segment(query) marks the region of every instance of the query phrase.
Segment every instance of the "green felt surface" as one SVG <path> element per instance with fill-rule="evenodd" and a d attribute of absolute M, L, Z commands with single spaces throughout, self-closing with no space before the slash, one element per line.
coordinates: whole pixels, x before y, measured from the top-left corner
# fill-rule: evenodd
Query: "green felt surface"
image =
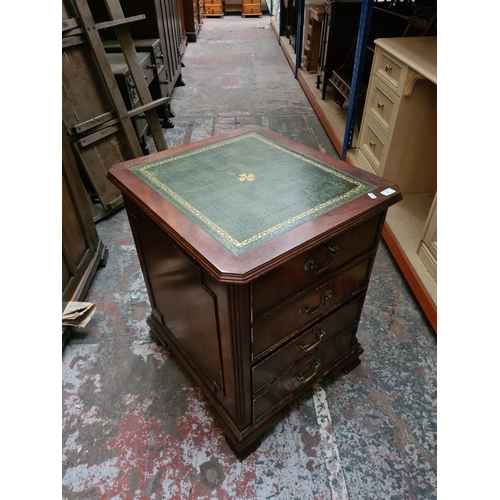
<path fill-rule="evenodd" d="M 142 179 L 206 231 L 235 255 L 247 250 L 372 190 L 373 186 L 282 146 L 256 133 L 249 133 L 238 137 L 196 149 L 158 161 L 133 167 L 131 171 Z"/>

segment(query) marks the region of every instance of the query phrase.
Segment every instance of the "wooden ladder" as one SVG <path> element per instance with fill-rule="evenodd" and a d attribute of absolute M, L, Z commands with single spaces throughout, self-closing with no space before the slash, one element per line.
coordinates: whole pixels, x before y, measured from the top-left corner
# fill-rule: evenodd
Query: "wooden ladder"
<path fill-rule="evenodd" d="M 170 101 L 170 97 L 163 97 L 153 101 L 139 61 L 129 29 L 127 24 L 145 19 L 145 15 L 139 15 L 126 18 L 118 0 L 104 0 L 111 20 L 96 24 L 86 0 L 73 0 L 80 19 L 70 19 L 63 22 L 63 31 L 67 31 L 64 43 L 69 44 L 74 36 L 79 37 L 85 34 L 115 107 L 117 119 L 123 129 L 130 147 L 133 157 L 143 156 L 143 152 L 131 121 L 131 117 L 144 113 L 157 149 L 159 151 L 168 149 L 155 108 Z M 131 110 L 127 110 L 109 63 L 99 33 L 99 29 L 114 28 L 133 79 L 141 105 Z"/>

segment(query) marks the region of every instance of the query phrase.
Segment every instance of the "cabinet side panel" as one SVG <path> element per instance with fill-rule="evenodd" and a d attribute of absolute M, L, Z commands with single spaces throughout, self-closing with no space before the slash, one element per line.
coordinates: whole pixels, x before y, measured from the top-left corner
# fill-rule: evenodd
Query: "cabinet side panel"
<path fill-rule="evenodd" d="M 230 418 L 232 422 L 240 432 L 251 424 L 252 420 L 251 410 L 250 359 L 250 341 L 249 318 L 250 314 L 249 301 L 249 285 L 238 285 L 221 283 L 205 272 L 203 278 L 205 284 L 217 297 L 220 338 L 220 349 L 221 369 L 224 391 L 215 395 L 223 410 Z"/>
<path fill-rule="evenodd" d="M 398 184 L 402 193 L 422 193 L 435 192 L 437 188 L 437 86 L 428 80 L 418 80 L 415 85 L 411 94 L 406 97 L 402 97 L 388 151 L 386 163 L 381 176 Z"/>
<path fill-rule="evenodd" d="M 233 362 L 233 373 L 235 388 L 235 398 L 234 403 L 235 421 L 240 429 L 247 427 L 252 422 L 251 393 L 251 372 L 250 368 L 251 350 L 250 323 L 250 287 L 247 285 L 238 285 L 232 284 L 229 288 L 230 320 L 230 330 L 231 350 Z"/>
<path fill-rule="evenodd" d="M 134 221 L 136 244 L 141 253 L 141 265 L 150 290 L 152 306 L 159 311 L 173 340 L 191 366 L 203 380 L 210 391 L 214 393 L 224 392 L 220 343 L 220 325 L 217 295 L 205 282 L 201 269 L 185 256 L 155 224 L 142 214 L 135 213 L 131 220 Z"/>

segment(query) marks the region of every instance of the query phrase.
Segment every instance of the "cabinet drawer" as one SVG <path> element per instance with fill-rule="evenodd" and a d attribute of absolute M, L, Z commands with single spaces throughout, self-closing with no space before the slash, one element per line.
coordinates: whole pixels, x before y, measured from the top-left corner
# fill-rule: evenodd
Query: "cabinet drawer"
<path fill-rule="evenodd" d="M 378 228 L 378 216 L 356 226 L 294 258 L 262 276 L 252 282 L 252 306 L 254 317 L 260 313 L 293 294 L 329 273 L 335 271 L 352 259 L 373 248 Z"/>
<path fill-rule="evenodd" d="M 156 69 L 157 74 L 158 74 L 165 69 L 165 65 L 160 43 L 156 43 L 153 49 L 153 52 L 155 61 Z"/>
<path fill-rule="evenodd" d="M 205 8 L 205 13 L 207 14 L 222 15 L 223 13 L 223 9 L 221 5 L 206 5 Z"/>
<path fill-rule="evenodd" d="M 242 13 L 244 15 L 257 14 L 261 14 L 261 7 L 260 3 L 244 3 L 242 7 L 243 8 Z"/>
<path fill-rule="evenodd" d="M 312 291 L 299 297 L 293 302 L 259 324 L 252 328 L 252 349 L 254 358 L 268 350 L 277 343 L 308 325 L 316 321 L 348 297 L 364 287 L 366 283 L 367 273 L 372 258 L 368 258 L 353 266 L 331 280 Z"/>
<path fill-rule="evenodd" d="M 254 393 L 295 363 L 309 355 L 311 352 L 323 347 L 328 341 L 356 320 L 364 299 L 364 295 L 345 305 L 299 336 L 253 367 L 253 383 Z"/>
<path fill-rule="evenodd" d="M 132 119 L 138 138 L 140 139 L 144 136 L 146 135 L 148 124 L 147 120 L 143 114 L 139 115 L 133 116 Z"/>
<path fill-rule="evenodd" d="M 159 94 L 163 97 L 167 97 L 168 95 L 168 78 L 166 74 L 165 68 L 163 68 L 161 72 L 158 73 L 158 80 L 157 84 L 159 85 Z"/>
<path fill-rule="evenodd" d="M 154 79 L 156 74 L 155 72 L 156 70 L 156 66 L 153 62 L 153 59 L 149 53 L 148 55 L 149 57 L 143 66 L 143 70 L 148 86 L 149 86 Z"/>
<path fill-rule="evenodd" d="M 368 108 L 384 132 L 389 136 L 392 134 L 398 106 L 399 97 L 385 84 L 376 76 L 374 76 L 371 84 L 367 101 Z"/>
<path fill-rule="evenodd" d="M 307 357 L 304 362 L 298 363 L 296 367 L 291 369 L 265 392 L 253 401 L 254 410 L 254 421 L 256 421 L 266 413 L 285 399 L 294 392 L 299 390 L 315 380 L 321 378 L 322 374 L 327 368 L 332 367 L 337 359 L 349 350 L 354 336 L 355 328 L 349 328 L 340 335 L 330 341 L 321 349 Z"/>
<path fill-rule="evenodd" d="M 377 175 L 377 173 L 373 167 L 371 166 L 369 162 L 365 157 L 360 148 L 356 151 L 355 166 L 364 170 L 372 174 Z"/>
<path fill-rule="evenodd" d="M 367 114 L 364 121 L 360 136 L 361 151 L 364 155 L 375 171 L 377 175 L 383 176 L 383 168 L 388 149 L 389 141 L 380 129 L 375 124 L 373 117 Z"/>
<path fill-rule="evenodd" d="M 377 48 L 377 55 L 373 65 L 373 72 L 381 78 L 381 80 L 388 84 L 391 89 L 399 96 L 401 95 L 407 71 L 407 66 L 403 64 L 396 59 L 379 48 Z"/>

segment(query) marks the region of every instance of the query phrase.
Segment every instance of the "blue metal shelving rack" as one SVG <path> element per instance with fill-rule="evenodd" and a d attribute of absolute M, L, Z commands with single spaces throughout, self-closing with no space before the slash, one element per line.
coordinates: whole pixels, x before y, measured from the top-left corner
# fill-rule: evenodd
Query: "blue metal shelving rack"
<path fill-rule="evenodd" d="M 298 71 L 302 63 L 301 58 L 304 22 L 305 0 L 298 0 L 297 9 L 297 24 L 296 43 L 295 48 L 296 52 L 295 71 L 295 78 L 297 78 Z"/>
<path fill-rule="evenodd" d="M 365 57 L 368 41 L 369 30 L 372 16 L 374 0 L 362 0 L 362 5 L 356 47 L 355 58 L 353 71 L 351 88 L 348 111 L 341 158 L 344 161 L 348 149 L 352 148 L 352 142 L 356 120 L 359 96 L 361 85 L 361 80 L 364 67 Z"/>
<path fill-rule="evenodd" d="M 284 35 L 285 21 L 283 13 L 284 15 L 284 8 L 285 10 L 284 4 L 284 0 L 279 0 L 280 5 L 279 14 L 280 12 L 279 23 L 279 37 L 283 36 Z M 281 41 L 279 38 L 279 43 L 281 46 Z"/>
<path fill-rule="evenodd" d="M 344 160 L 348 149 L 352 148 L 352 142 L 356 120 L 359 96 L 361 87 L 361 80 L 364 66 L 374 2 L 376 0 L 362 0 L 362 5 L 358 31 L 350 97 L 342 150 L 340 159 Z M 297 9 L 296 55 L 294 75 L 297 79 L 298 71 L 302 63 L 301 59 L 305 5 L 305 0 L 298 0 Z M 284 1 L 280 0 L 280 12 L 279 35 L 283 37 L 284 31 L 284 16 L 280 14 L 284 12 Z"/>

